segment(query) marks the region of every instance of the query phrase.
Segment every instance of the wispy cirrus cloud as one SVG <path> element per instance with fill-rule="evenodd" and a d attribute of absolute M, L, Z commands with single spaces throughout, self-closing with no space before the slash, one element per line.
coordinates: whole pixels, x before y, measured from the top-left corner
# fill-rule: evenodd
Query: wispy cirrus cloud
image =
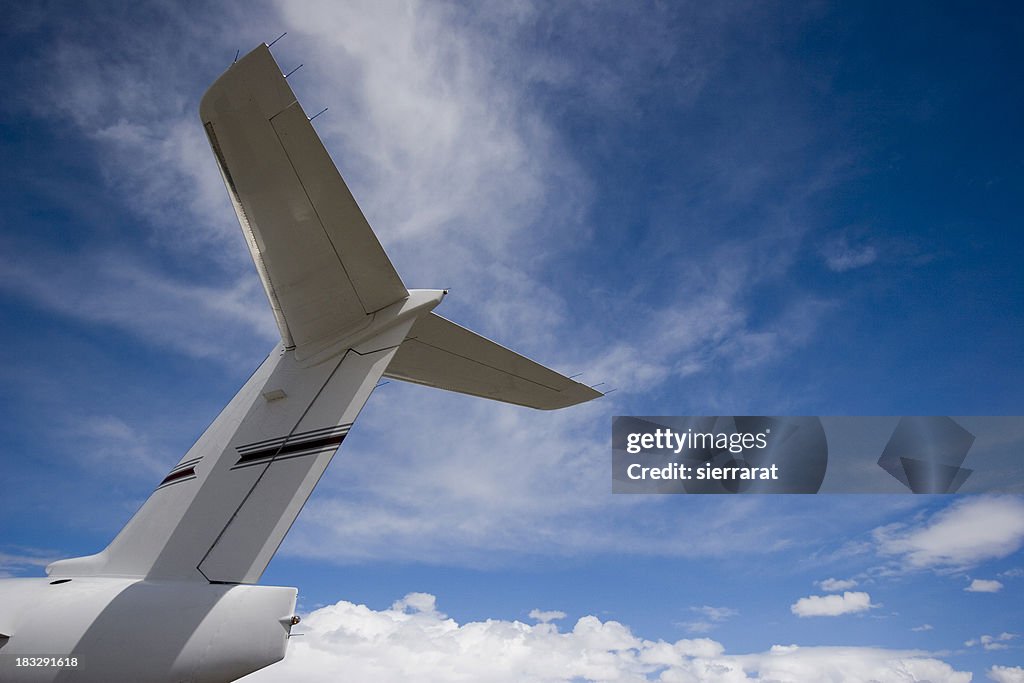
<path fill-rule="evenodd" d="M 784 135 L 763 139 L 761 125 L 718 131 L 729 142 L 729 162 L 719 155 L 720 145 L 694 137 L 694 152 L 731 202 L 753 202 L 768 192 L 779 200 L 750 240 L 706 240 L 707 234 L 734 220 L 703 200 L 683 220 L 651 226 L 652 240 L 639 251 L 659 254 L 666 277 L 620 289 L 582 261 L 603 208 L 594 166 L 584 163 L 593 146 L 573 139 L 565 106 L 620 115 L 647 86 L 643 74 L 663 74 L 669 64 L 676 101 L 688 107 L 729 60 L 719 43 L 692 29 L 693 43 L 649 45 L 620 65 L 603 58 L 607 38 L 571 12 L 549 12 L 541 4 L 467 12 L 457 7 L 415 2 L 406 4 L 265 3 L 244 12 L 234 6 L 192 30 L 188 12 L 166 5 L 162 23 L 124 21 L 110 30 L 111 48 L 94 42 L 96 16 L 62 27 L 55 45 L 29 62 L 53 76 L 29 106 L 35 114 L 65 127 L 104 175 L 105 187 L 138 222 L 96 243 L 87 240 L 72 253 L 30 243 L 17 245 L 24 258 L 1 265 L 5 291 L 51 314 L 188 357 L 240 368 L 258 363 L 277 333 L 195 113 L 203 87 L 228 65 L 234 47 L 264 38 L 265 26 L 281 25 L 290 35 L 273 49 L 282 64 L 306 63 L 289 81 L 307 107 L 331 106 L 314 124 L 409 286 L 451 286 L 443 313 L 558 369 L 620 392 L 566 416 L 526 415 L 517 408 L 471 405 L 449 396 L 425 402 L 420 388 L 386 388 L 390 408 L 414 417 L 396 438 L 391 420 L 373 418 L 373 400 L 360 423 L 366 451 L 381 452 L 392 469 L 357 462 L 346 474 L 332 468 L 319 495 L 290 538 L 287 551 L 350 562 L 387 558 L 477 562 L 496 550 L 580 554 L 628 548 L 642 553 L 726 556 L 733 552 L 776 552 L 793 541 L 785 521 L 764 519 L 759 530 L 710 535 L 696 544 L 679 532 L 644 531 L 627 510 L 661 504 L 653 500 L 612 500 L 592 454 L 606 450 L 602 416 L 649 390 L 721 368 L 744 372 L 773 364 L 809 340 L 831 305 L 808 294 L 780 305 L 777 315 L 759 311 L 747 300 L 760 284 L 786 273 L 802 231 L 791 218 L 833 174 L 815 172 L 785 185 L 794 190 L 779 195 L 766 170 L 793 152 Z M 578 26 L 579 49 L 604 60 L 601 74 L 563 52 L 537 51 L 534 37 L 553 21 Z M 635 35 L 665 35 L 663 18 L 609 4 L 601 8 Z M 755 503 L 709 506 L 698 512 L 709 529 L 725 529 Z M 415 433 L 449 422 L 453 408 L 488 428 L 482 431 L 458 422 L 427 445 Z M 733 11 L 703 15 L 707 30 L 724 30 L 742 14 Z M 436 510 L 438 494 L 459 502 L 470 514 Z M 703 409 L 731 400 L 708 392 Z M 314 530 L 338 544 L 311 541 Z M 232 26 L 228 41 L 212 25 Z M 605 529 L 609 505 L 617 532 Z M 167 26 L 179 27 L 170 47 Z M 223 56 L 208 46 L 231 45 Z M 692 224 L 697 244 L 685 238 Z"/>
<path fill-rule="evenodd" d="M 60 557 L 56 551 L 37 548 L 29 548 L 17 546 L 4 546 L 0 551 L 0 578 L 9 578 L 19 576 L 31 571 L 38 571 Z"/>
<path fill-rule="evenodd" d="M 841 273 L 863 267 L 874 263 L 878 257 L 877 249 L 870 244 L 858 245 L 850 245 L 846 238 L 841 238 L 825 247 L 821 252 L 828 268 L 834 272 Z"/>
<path fill-rule="evenodd" d="M 714 629 L 724 622 L 739 615 L 739 611 L 728 607 L 705 606 L 696 607 L 690 607 L 689 610 L 699 616 L 694 620 L 680 623 L 689 633 L 706 633 Z"/>
<path fill-rule="evenodd" d="M 839 592 L 851 589 L 858 585 L 858 581 L 851 579 L 841 579 L 830 578 L 816 582 L 822 591 L 830 592 Z"/>
<path fill-rule="evenodd" d="M 84 28 L 68 29 L 35 66 L 54 75 L 33 106 L 43 116 L 63 118 L 95 145 L 109 184 L 138 215 L 160 248 L 214 262 L 221 271 L 212 285 L 229 293 L 240 280 L 253 280 L 221 182 L 194 113 L 205 72 L 216 75 L 219 56 L 201 48 L 219 38 L 210 25 L 233 25 L 237 42 L 253 39 L 265 25 L 283 24 L 290 36 L 275 48 L 290 65 L 299 54 L 307 66 L 291 80 L 301 99 L 314 98 L 332 108 L 316 125 L 400 270 L 410 283 L 453 288 L 449 311 L 470 324 L 485 323 L 487 333 L 526 351 L 594 370 L 594 377 L 624 391 L 637 391 L 727 363 L 744 369 L 773 362 L 805 343 L 830 306 L 811 297 L 786 306 L 775 321 L 754 314 L 744 300 L 765 277 L 777 277 L 791 260 L 800 231 L 772 226 L 748 244 L 732 243 L 715 253 L 699 248 L 702 263 L 670 298 L 695 303 L 638 308 L 640 323 L 607 336 L 607 314 L 635 303 L 623 300 L 588 312 L 571 299 L 602 284 L 584 281 L 570 290 L 553 286 L 548 268 L 587 243 L 596 183 L 569 144 L 548 99 L 538 97 L 538 88 L 559 88 L 612 113 L 630 106 L 648 72 L 672 79 L 673 91 L 683 104 L 693 100 L 728 61 L 721 45 L 695 29 L 687 45 L 652 43 L 622 63 L 603 60 L 605 36 L 575 14 L 526 3 L 514 11 L 465 12 L 428 3 L 340 5 L 325 3 L 265 3 L 248 12 L 222 7 L 223 19 L 191 27 L 189 13 L 162 7 L 164 24 L 180 26 L 174 51 L 190 57 L 167 61 L 162 36 L 122 35 L 116 50 L 101 49 Z M 782 135 L 765 139 L 760 129 L 747 131 L 759 145 L 743 145 L 744 130 L 729 129 L 727 137 L 740 157 L 724 167 L 719 144 L 692 151 L 714 160 L 717 177 L 735 199 L 754 200 L 770 182 L 760 174 L 740 176 L 737 170 L 766 167 L 792 152 Z M 536 49 L 529 36 L 552 22 L 572 25 L 581 50 L 596 60 L 589 63 Z M 594 10 L 614 17 L 624 31 L 663 36 L 674 20 L 607 5 Z M 706 30 L 725 30 L 742 16 L 729 10 L 699 16 Z M 800 184 L 774 214 L 794 214 L 813 191 Z M 679 267 L 695 255 L 674 242 L 658 249 Z M 585 333 L 584 351 L 556 343 L 568 332 Z M 696 224 L 725 220 L 710 213 L 687 218 Z M 484 302 L 458 292 L 502 292 Z M 769 157 L 753 163 L 741 155 L 755 149 Z M 812 187 L 830 174 L 815 172 Z"/>
<path fill-rule="evenodd" d="M 206 8 L 204 22 L 195 22 L 195 14 L 183 7 L 138 5 L 90 12 L 86 2 L 79 12 L 56 13 L 47 20 L 53 36 L 46 49 L 28 57 L 19 65 L 23 70 L 48 74 L 29 99 L 18 103 L 38 116 L 68 127 L 92 156 L 110 192 L 140 220 L 133 227 L 147 235 L 160 249 L 186 257 L 198 254 L 220 267 L 237 270 L 247 262 L 245 254 L 224 246 L 237 243 L 237 226 L 197 115 L 198 99 L 205 81 L 230 64 L 231 54 L 212 51 L 209 46 L 222 44 L 230 31 L 233 40 L 254 40 L 250 31 L 269 19 L 271 14 L 257 3 L 243 10 L 229 4 Z M 103 32 L 107 39 L 99 44 L 90 37 Z"/>
<path fill-rule="evenodd" d="M 108 327 L 112 334 L 127 332 L 155 347 L 169 349 L 193 358 L 210 358 L 236 365 L 272 346 L 278 335 L 259 282 L 250 277 L 240 278 L 229 286 L 203 284 L 140 264 L 138 255 L 120 251 L 88 251 L 82 255 L 37 250 L 31 259 L 0 262 L 0 288 L 8 294 L 20 297 L 43 309 L 84 322 Z"/>
<path fill-rule="evenodd" d="M 175 454 L 163 452 L 161 448 L 154 446 L 146 435 L 117 417 L 106 415 L 96 415 L 75 420 L 65 428 L 68 438 L 74 440 L 77 445 L 76 456 L 87 458 L 104 469 L 118 471 L 125 477 L 134 474 L 154 478 L 165 473 L 169 462 L 173 462 Z"/>
<path fill-rule="evenodd" d="M 628 513 L 664 501 L 611 499 L 594 455 L 607 449 L 601 418 L 645 393 L 688 381 L 768 368 L 810 341 L 834 304 L 798 289 L 766 310 L 753 301 L 760 286 L 785 279 L 796 258 L 814 197 L 841 177 L 847 160 L 842 149 L 818 149 L 824 131 L 785 107 L 770 125 L 745 115 L 682 141 L 710 185 L 679 181 L 685 212 L 636 217 L 641 244 L 624 250 L 609 277 L 586 262 L 612 178 L 598 177 L 609 164 L 587 164 L 603 143 L 574 137 L 573 122 L 586 112 L 618 116 L 636 106 L 651 78 L 670 79 L 675 103 L 687 110 L 716 78 L 728 83 L 732 99 L 748 97 L 743 85 L 725 77 L 732 57 L 712 35 L 744 26 L 748 18 L 735 9 L 702 13 L 686 44 L 651 43 L 619 64 L 606 55 L 608 37 L 575 14 L 532 4 L 479 10 L 416 2 L 404 4 L 266 3 L 191 28 L 189 13 L 167 5 L 164 25 L 123 23 L 112 38 L 117 50 L 96 44 L 89 28 L 67 27 L 55 49 L 38 57 L 54 78 L 35 104 L 38 115 L 56 117 L 89 143 L 109 187 L 140 220 L 136 242 L 116 249 L 88 244 L 76 255 L 28 249 L 25 261 L 5 267 L 13 292 L 56 315 L 130 334 L 146 344 L 234 366 L 257 363 L 277 334 L 194 112 L 203 86 L 231 61 L 207 46 L 255 44 L 268 25 L 281 25 L 290 35 L 273 49 L 283 64 L 306 63 L 289 81 L 307 107 L 331 106 L 315 125 L 408 284 L 454 288 L 442 312 L 567 373 L 587 370 L 582 380 L 620 389 L 604 401 L 563 415 L 526 415 L 517 408 L 475 405 L 447 396 L 424 401 L 421 388 L 384 388 L 390 409 L 411 417 L 401 433 L 370 404 L 347 448 L 382 454 L 379 463 L 354 462 L 345 473 L 334 467 L 285 547 L 286 551 L 349 562 L 388 559 L 477 562 L 496 551 L 574 554 L 625 550 L 639 553 L 722 557 L 737 553 L 771 553 L 789 547 L 805 528 L 787 514 L 761 516 L 757 528 L 736 524 L 759 503 L 702 504 L 697 512 L 710 532 L 697 543 L 665 522 L 657 530 Z M 669 39 L 668 17 L 608 4 L 593 10 L 612 15 L 623 31 Z M 565 52 L 536 50 L 536 36 L 555 26 L 574 26 L 576 49 L 597 59 L 601 68 Z M 702 389 L 693 410 L 753 401 L 747 381 L 742 391 Z M 439 433 L 454 409 L 484 430 L 460 422 Z M 437 509 L 438 495 L 463 506 L 463 513 Z M 760 95 L 767 110 L 780 109 L 770 89 Z M 743 220 L 742 207 L 758 206 L 758 221 Z M 425 429 L 439 435 L 427 445 L 416 436 Z M 231 25 L 229 41 L 208 26 Z"/>

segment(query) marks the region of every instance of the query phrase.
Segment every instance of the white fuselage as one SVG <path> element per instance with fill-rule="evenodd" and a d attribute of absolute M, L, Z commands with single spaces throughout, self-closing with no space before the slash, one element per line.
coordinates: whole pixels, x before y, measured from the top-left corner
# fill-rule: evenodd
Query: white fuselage
<path fill-rule="evenodd" d="M 87 577 L 66 579 L 38 578 L 0 580 L 0 633 L 12 635 L 0 643 L 0 681 L 111 681 L 112 672 L 116 672 L 116 680 L 140 683 L 151 681 L 223 682 L 233 680 L 284 658 L 298 591 L 293 588 L 266 586 L 213 584 L 191 581 L 150 581 L 126 578 Z M 47 659 L 63 661 L 63 667 L 45 663 Z"/>

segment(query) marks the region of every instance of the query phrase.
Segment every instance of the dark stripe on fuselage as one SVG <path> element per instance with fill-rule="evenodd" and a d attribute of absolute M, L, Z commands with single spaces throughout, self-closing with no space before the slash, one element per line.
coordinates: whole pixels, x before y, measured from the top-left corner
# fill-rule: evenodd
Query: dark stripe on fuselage
<path fill-rule="evenodd" d="M 257 450 L 250 450 L 242 454 L 235 467 L 267 458 L 278 458 L 303 452 L 315 450 L 320 451 L 340 446 L 348 431 L 344 433 L 287 443 Z"/>
<path fill-rule="evenodd" d="M 193 465 L 185 468 L 174 471 L 167 475 L 158 486 L 158 488 L 163 486 L 195 475 L 195 469 Z"/>
<path fill-rule="evenodd" d="M 285 456 L 275 456 L 234 465 L 230 470 L 234 470 L 277 462 L 291 459 L 304 457 L 312 455 L 319 455 L 323 453 L 334 453 L 336 446 L 327 446 L 329 447 L 312 450 L 308 450 Z"/>
<path fill-rule="evenodd" d="M 351 423 L 332 427 L 318 429 L 305 432 L 292 434 L 286 437 L 278 437 L 246 444 L 236 447 L 236 450 L 241 454 L 249 451 L 258 450 L 266 450 L 277 446 L 287 441 L 342 434 L 346 433 L 351 426 Z"/>

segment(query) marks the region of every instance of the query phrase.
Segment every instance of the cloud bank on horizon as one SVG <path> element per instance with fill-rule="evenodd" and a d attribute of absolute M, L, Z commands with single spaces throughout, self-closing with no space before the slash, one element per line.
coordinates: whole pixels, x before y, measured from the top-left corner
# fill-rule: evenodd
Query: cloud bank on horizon
<path fill-rule="evenodd" d="M 585 615 L 564 633 L 554 623 L 493 620 L 460 624 L 438 610 L 434 596 L 415 592 L 394 603 L 391 608 L 377 611 L 345 600 L 314 611 L 302 622 L 302 635 L 293 642 L 285 662 L 243 678 L 253 682 L 290 678 L 308 681 L 335 681 L 339 675 L 353 680 L 394 681 L 456 681 L 553 683 L 573 681 L 632 682 L 642 681 L 728 683 L 751 681 L 803 682 L 833 680 L 849 683 L 904 683 L 909 680 L 936 683 L 968 683 L 973 675 L 956 669 L 926 652 L 864 647 L 805 647 L 779 644 L 762 653 L 738 655 L 726 653 L 722 644 L 708 638 L 652 641 L 638 637 L 624 624 Z"/>

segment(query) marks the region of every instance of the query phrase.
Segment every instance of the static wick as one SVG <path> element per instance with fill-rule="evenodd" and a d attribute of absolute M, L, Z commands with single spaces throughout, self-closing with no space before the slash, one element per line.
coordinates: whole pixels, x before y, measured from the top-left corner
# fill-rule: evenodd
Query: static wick
<path fill-rule="evenodd" d="M 584 373 L 580 372 L 569 376 L 569 379 L 573 379 L 573 378 L 581 376 Z"/>
<path fill-rule="evenodd" d="M 308 121 L 311 121 L 319 116 L 328 110 L 328 107 L 326 107 L 319 112 L 311 117 L 308 118 Z"/>
<path fill-rule="evenodd" d="M 240 50 L 236 49 L 236 53 L 233 60 L 233 64 L 236 63 L 240 54 Z"/>
<path fill-rule="evenodd" d="M 598 386 L 600 386 L 606 384 L 606 382 L 599 382 L 599 383 L 592 385 L 590 385 L 590 388 L 595 388 Z"/>
<path fill-rule="evenodd" d="M 268 48 L 271 47 L 282 38 L 287 35 L 287 32 L 284 32 L 267 45 Z"/>
<path fill-rule="evenodd" d="M 301 68 L 305 64 L 301 63 L 300 64 L 300 65 L 296 67 L 283 76 L 285 77 L 283 78 L 287 78 Z"/>

